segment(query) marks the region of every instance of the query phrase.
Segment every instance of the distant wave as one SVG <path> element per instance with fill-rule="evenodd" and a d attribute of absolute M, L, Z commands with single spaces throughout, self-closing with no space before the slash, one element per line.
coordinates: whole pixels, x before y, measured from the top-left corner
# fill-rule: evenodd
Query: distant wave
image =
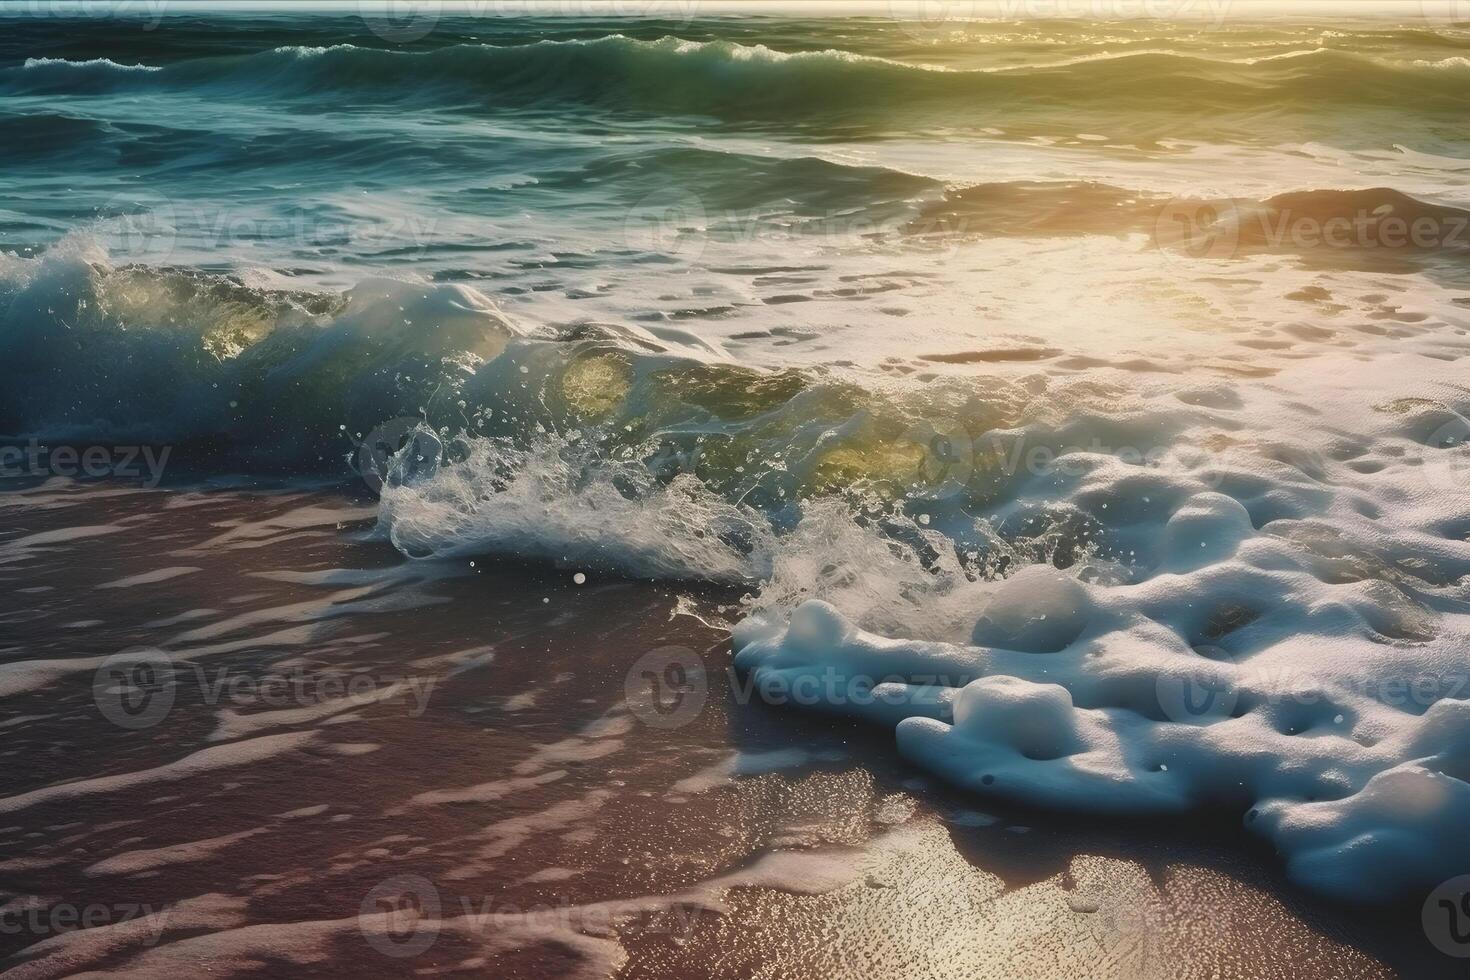
<path fill-rule="evenodd" d="M 1436 60 L 1417 60 L 1413 62 L 1415 67 L 1442 71 L 1461 70 L 1470 69 L 1470 59 L 1463 56 L 1454 56 Z"/>
<path fill-rule="evenodd" d="M 1402 105 L 1407 97 L 1418 110 L 1464 109 L 1470 94 L 1452 62 L 1390 63 L 1323 47 L 1231 61 L 1160 50 L 1105 55 L 1054 64 L 995 70 L 953 70 L 834 50 L 789 53 L 726 41 L 697 42 L 671 37 L 650 41 L 615 35 L 589 40 L 546 41 L 514 46 L 458 45 L 414 53 L 340 45 L 329 47 L 283 47 L 254 54 L 193 59 L 161 66 L 125 65 L 103 59 L 81 62 L 39 58 L 0 72 L 0 90 L 16 93 L 86 94 L 139 89 L 197 90 L 201 93 L 301 97 L 330 94 L 396 102 L 497 107 L 571 102 L 663 112 L 707 113 L 723 117 L 775 117 L 840 112 L 859 114 L 935 104 L 956 111 L 999 99 L 1186 109 L 1335 104 Z"/>
<path fill-rule="evenodd" d="M 581 325 L 564 331 L 530 330 L 501 314 L 491 299 L 465 286 L 369 279 L 343 294 L 268 291 L 192 270 L 113 265 L 97 245 L 71 238 L 35 259 L 0 255 L 0 358 L 11 381 L 0 389 L 0 438 L 99 439 L 172 443 L 226 456 L 248 467 L 338 470 L 359 435 L 394 417 L 426 417 L 437 426 L 511 436 L 605 425 L 643 434 L 667 426 L 719 432 L 734 445 L 770 423 L 787 437 L 818 417 L 829 427 L 854 411 L 882 416 L 881 398 L 791 373 L 775 376 L 736 365 L 695 333 L 670 326 Z M 918 216 L 894 232 L 916 235 L 1039 237 L 1111 234 L 1135 239 L 1131 247 L 1177 249 L 1202 262 L 1268 252 L 1383 269 L 1470 252 L 1470 211 L 1418 200 L 1391 188 L 1309 190 L 1278 195 L 1264 201 L 1170 199 L 1100 184 L 1019 182 L 960 188 L 927 205 L 912 205 Z M 852 191 L 887 206 L 926 182 L 887 171 L 856 169 Z M 834 181 L 832 167 L 798 160 L 768 175 L 773 183 Z"/>
<path fill-rule="evenodd" d="M 1182 250 L 1200 257 L 1222 259 L 1263 252 L 1331 258 L 1336 264 L 1375 269 L 1470 252 L 1470 210 L 1416 199 L 1392 188 L 1306 190 L 1278 194 L 1264 200 L 1170 197 L 1096 183 L 1070 182 L 1011 182 L 982 184 L 951 190 L 943 199 L 927 204 L 907 227 L 911 233 L 1038 237 L 1090 235 L 1142 236 L 1154 246 Z"/>

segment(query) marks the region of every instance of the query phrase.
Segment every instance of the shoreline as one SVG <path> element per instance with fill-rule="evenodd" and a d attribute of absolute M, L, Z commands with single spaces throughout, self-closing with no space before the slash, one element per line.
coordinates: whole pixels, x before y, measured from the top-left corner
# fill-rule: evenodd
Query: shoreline
<path fill-rule="evenodd" d="M 731 700 L 723 637 L 675 609 L 681 588 L 596 578 L 578 586 L 568 573 L 476 561 L 475 570 L 406 561 L 364 534 L 371 517 L 340 493 L 143 491 L 57 482 L 0 497 L 10 528 L 0 575 L 31 590 L 32 619 L 14 625 L 5 664 L 95 660 L 150 639 L 177 658 L 176 692 L 165 718 L 130 731 L 101 717 L 91 670 L 50 669 L 32 690 L 0 700 L 9 753 L 39 763 L 7 769 L 0 792 L 11 891 L 53 899 L 49 907 L 171 909 L 154 944 L 143 927 L 3 936 L 16 976 L 59 975 L 89 964 L 150 969 L 183 959 L 235 971 L 310 964 L 319 975 L 358 975 L 362 956 L 383 976 L 426 968 L 532 975 L 554 961 L 570 976 L 823 976 L 846 967 L 877 976 L 912 976 L 918 962 L 950 975 L 1390 977 L 1456 975 L 1418 933 L 1415 910 L 1369 916 L 1315 901 L 1288 886 L 1268 856 L 1217 822 L 1103 822 L 1023 811 L 950 791 L 906 768 L 883 731 Z M 644 654 L 672 648 L 705 664 L 703 704 L 691 714 L 641 701 L 634 671 Z M 398 909 L 405 880 L 431 883 L 433 903 L 381 932 L 372 901 Z M 281 701 L 260 678 L 342 676 L 350 707 L 305 684 Z M 395 955 L 432 931 L 430 946 L 408 957 Z M 429 680 L 427 700 L 398 684 Z"/>

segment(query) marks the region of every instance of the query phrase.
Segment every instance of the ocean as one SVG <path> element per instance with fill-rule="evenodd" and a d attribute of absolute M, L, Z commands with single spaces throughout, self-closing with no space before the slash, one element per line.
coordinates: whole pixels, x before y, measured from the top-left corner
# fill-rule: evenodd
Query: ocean
<path fill-rule="evenodd" d="M 1454 907 L 1470 884 L 1470 379 L 1470 14 L 1453 3 L 1002 2 L 807 4 L 71 4 L 0 2 L 0 479 L 0 576 L 13 596 L 0 645 L 0 732 L 27 761 L 0 784 L 11 911 L 87 902 L 171 910 L 157 931 L 24 929 L 6 941 L 20 977 L 100 965 L 148 974 L 203 958 L 224 972 L 447 968 L 541 977 L 548 947 L 574 976 L 836 975 L 812 939 L 836 928 L 850 953 L 874 941 L 896 977 L 987 962 L 1002 975 L 1160 975 L 1427 976 L 1466 953 Z M 1215 908 L 1247 922 L 1239 947 L 1190 940 Z M 642 680 L 700 700 L 688 717 L 640 701 Z M 200 665 L 244 677 L 243 697 L 225 705 Z M 966 916 L 997 916 L 979 947 L 962 949 Z M 372 918 L 409 891 L 417 925 Z M 265 702 L 260 681 L 285 676 L 294 695 Z M 939 908 L 926 873 L 970 904 Z M 322 677 L 368 688 L 322 695 Z"/>

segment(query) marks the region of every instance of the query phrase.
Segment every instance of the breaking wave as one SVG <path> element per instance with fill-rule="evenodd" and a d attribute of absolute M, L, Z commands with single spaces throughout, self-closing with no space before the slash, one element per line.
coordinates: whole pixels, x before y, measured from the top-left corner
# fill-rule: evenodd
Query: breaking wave
<path fill-rule="evenodd" d="M 828 428 L 839 424 L 891 438 L 948 404 L 945 414 L 986 432 L 1014 419 L 1017 395 L 1002 386 L 984 396 L 934 385 L 918 396 L 794 370 L 773 373 L 741 366 L 695 332 L 668 323 L 642 326 L 597 322 L 531 330 L 505 316 L 488 297 L 464 285 L 370 279 L 343 293 L 266 289 L 187 269 L 115 265 L 91 239 L 73 236 L 34 258 L 0 254 L 0 352 L 14 379 L 0 391 L 0 437 L 123 440 L 184 445 L 259 468 L 331 470 L 368 433 L 389 419 L 418 418 L 441 430 L 502 437 L 599 428 L 630 444 L 656 435 L 700 445 L 701 462 L 751 451 L 743 441 L 784 443 L 786 478 L 780 491 L 796 495 L 843 483 L 843 465 L 815 451 Z M 926 180 L 876 168 L 839 168 L 799 159 L 779 163 L 781 178 L 832 187 L 836 171 L 850 183 L 843 203 L 864 199 L 887 215 L 908 194 L 911 219 L 893 233 L 958 238 L 1112 235 L 1195 258 L 1224 261 L 1266 251 L 1367 269 L 1401 271 L 1405 264 L 1460 261 L 1470 247 L 1470 211 L 1418 200 L 1388 188 L 1291 192 L 1262 201 L 1170 198 L 1093 183 L 982 184 L 935 195 Z M 912 460 L 862 450 L 854 466 L 903 466 Z M 734 478 L 734 462 L 722 470 L 722 490 L 760 493 Z"/>
<path fill-rule="evenodd" d="M 1414 896 L 1470 866 L 1462 829 L 1470 806 L 1470 721 L 1462 678 L 1470 674 L 1470 498 L 1465 494 L 1470 401 L 1454 363 L 1395 350 L 1397 340 L 1335 356 L 1329 335 L 1316 363 L 1272 384 L 1242 385 L 1201 374 L 1144 383 L 1104 372 L 971 374 L 864 385 L 832 371 L 750 369 L 679 326 L 594 323 L 527 329 L 469 286 L 373 279 L 341 294 L 266 290 L 191 271 L 114 266 L 89 243 L 73 240 L 36 257 L 0 261 L 0 356 L 16 383 L 0 391 L 0 419 L 8 436 L 166 441 L 261 468 L 343 470 L 349 458 L 381 485 L 380 532 L 411 558 L 508 557 L 656 579 L 707 582 L 748 591 L 735 632 L 736 666 L 769 692 L 809 683 L 838 692 L 809 706 L 893 728 L 900 752 L 957 786 L 1031 805 L 1129 816 L 1224 810 L 1273 843 L 1300 884 L 1341 899 L 1377 903 Z M 1418 213 L 1407 199 L 1372 190 L 1273 199 L 1321 218 L 1370 205 Z"/>

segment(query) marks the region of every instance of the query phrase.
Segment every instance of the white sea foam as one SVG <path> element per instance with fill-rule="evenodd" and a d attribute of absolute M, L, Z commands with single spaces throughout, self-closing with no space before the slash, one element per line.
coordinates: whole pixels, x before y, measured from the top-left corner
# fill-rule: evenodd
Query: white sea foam
<path fill-rule="evenodd" d="M 380 526 L 394 545 L 410 555 L 444 557 L 492 552 L 513 554 L 574 568 L 605 568 L 640 577 L 735 582 L 756 580 L 768 570 L 771 533 L 763 518 L 751 510 L 722 500 L 689 475 L 662 486 L 652 479 L 646 467 L 590 459 L 574 444 L 550 440 L 527 452 L 497 440 L 473 440 L 465 461 L 414 482 L 390 481 L 383 494 Z"/>
<path fill-rule="evenodd" d="M 761 584 L 734 633 L 738 665 L 762 692 L 813 710 L 843 713 L 894 728 L 898 749 L 916 764 L 977 794 L 1061 809 L 1140 816 L 1223 809 L 1279 848 L 1295 881 L 1339 898 L 1372 903 L 1417 894 L 1470 867 L 1470 850 L 1453 831 L 1470 817 L 1470 589 L 1470 402 L 1458 364 L 1465 353 L 1462 318 L 1427 281 L 1418 281 L 1412 309 L 1390 308 L 1373 275 L 1327 274 L 1320 294 L 1365 296 L 1367 329 L 1340 321 L 1293 322 L 1271 291 L 1301 280 L 1260 262 L 1251 298 L 1267 311 L 1245 335 L 1282 337 L 1291 356 L 1257 355 L 1261 377 L 1245 380 L 1214 369 L 1208 356 L 1165 381 L 1144 383 L 1127 367 L 1092 367 L 1088 384 L 1030 383 L 1046 394 L 945 460 L 967 464 L 961 485 L 923 477 L 929 461 L 840 420 L 807 445 L 785 428 L 757 454 L 779 491 L 759 508 L 715 490 L 711 472 L 654 480 L 644 451 L 609 461 L 581 439 L 547 435 L 529 450 L 481 439 L 459 462 L 407 472 L 384 493 L 382 526 L 411 555 L 512 554 L 636 575 Z M 881 474 L 901 464 L 915 477 L 900 505 L 815 489 L 840 461 L 839 473 Z M 1045 448 L 1047 465 L 1014 464 Z"/>
<path fill-rule="evenodd" d="M 107 58 L 98 58 L 79 61 L 55 58 L 32 58 L 25 59 L 23 66 L 27 70 L 44 70 L 50 68 L 114 70 L 128 72 L 152 72 L 161 71 L 160 67 L 141 64 L 122 64 Z"/>
<path fill-rule="evenodd" d="M 958 642 L 920 642 L 914 629 L 864 631 L 844 612 L 845 594 L 798 605 L 788 622 L 750 621 L 736 629 L 737 665 L 770 695 L 894 726 L 899 751 L 917 764 L 976 793 L 1054 808 L 1145 815 L 1223 807 L 1273 843 L 1299 883 L 1339 898 L 1370 903 L 1421 894 L 1449 875 L 1470 870 L 1470 847 L 1454 829 L 1470 817 L 1470 512 L 1469 399 L 1452 364 L 1387 353 L 1375 363 L 1304 367 L 1250 392 L 1244 405 L 1225 410 L 1266 454 L 1223 452 L 1214 475 L 1092 461 L 1078 481 L 1052 490 L 1152 546 L 1119 578 L 1085 562 L 1066 571 L 1032 565 L 1002 581 L 967 586 L 974 635 Z"/>
<path fill-rule="evenodd" d="M 736 662 L 762 689 L 813 710 L 848 713 L 894 730 L 898 748 L 917 765 L 976 793 L 1045 806 L 1128 815 L 1224 810 L 1277 845 L 1299 882 L 1350 900 L 1389 899 L 1470 869 L 1470 848 L 1454 832 L 1469 819 L 1470 673 L 1467 319 L 1441 255 L 1379 251 L 1362 271 L 1308 271 L 1280 253 L 1200 262 L 1108 233 L 1134 230 L 1150 191 L 1220 185 L 1227 196 L 1381 183 L 1439 200 L 1458 197 L 1453 154 L 1160 142 L 1165 154 L 1085 155 L 1044 133 L 1053 146 L 987 144 L 986 177 L 1026 184 L 1038 171 L 1126 185 L 1090 227 L 1077 183 L 1055 186 L 1021 230 L 939 256 L 877 241 L 780 239 L 782 268 L 771 269 L 771 242 L 708 243 L 707 263 L 744 272 L 594 265 L 538 331 L 519 324 L 470 286 L 374 279 L 321 302 L 168 269 L 130 269 L 78 236 L 35 258 L 0 257 L 0 357 L 32 386 L 1 398 L 11 435 L 230 440 L 243 457 L 283 468 L 338 460 L 381 421 L 431 416 L 388 475 L 378 516 L 383 535 L 414 558 L 504 555 L 608 573 L 749 587 Z M 342 47 L 262 53 L 230 81 L 333 93 L 330 82 L 418 98 L 434 86 L 394 83 L 393 71 L 426 70 L 457 94 L 510 78 L 562 84 L 579 72 L 486 71 L 498 59 L 597 56 L 620 68 L 636 105 L 747 114 L 760 96 L 793 119 L 878 106 L 901 84 L 947 114 L 986 103 L 970 85 L 1055 85 L 1058 76 L 946 71 L 839 52 L 788 54 L 752 45 L 610 38 L 516 51 L 462 46 L 437 57 Z M 893 186 L 883 203 L 944 190 L 896 170 L 867 175 L 863 165 L 915 157 L 930 178 L 982 158 L 911 137 L 911 143 L 741 143 L 792 210 L 829 208 L 838 178 Z M 324 576 L 320 584 L 363 589 L 232 616 L 170 638 L 195 656 L 303 640 L 323 616 L 380 607 L 370 585 Z M 1232 78 L 1274 78 L 1318 113 L 1321 94 L 1294 79 L 1357 72 L 1459 98 L 1449 78 L 1316 50 L 1240 60 Z M 283 735 L 213 748 L 161 769 L 74 783 L 0 801 L 0 811 L 125 789 L 295 747 Z M 579 762 L 622 751 L 615 726 L 542 745 L 518 777 L 417 800 L 496 799 Z M 29 63 L 18 81 L 156 88 L 188 71 L 141 72 L 99 63 Z M 363 515 L 309 510 L 275 522 L 228 529 L 206 546 L 262 548 Z M 572 824 L 603 803 L 597 795 L 486 830 L 482 859 L 506 853 L 541 828 Z M 0 687 L 23 692 L 98 664 L 84 658 L 8 664 Z M 1328 221 L 1357 201 L 1403 207 L 1402 196 L 1336 190 L 1311 194 L 1307 216 Z M 220 736 L 329 719 L 335 704 L 302 714 L 221 716 Z M 1082 93 L 1131 71 L 1136 52 L 1076 60 Z M 607 285 L 645 325 L 593 323 L 579 304 Z M 37 560 L 67 540 L 19 538 L 0 559 Z M 809 153 L 829 158 L 806 182 L 823 193 L 792 202 Z M 978 232 L 1007 210 L 979 197 Z M 1149 83 L 1129 90 L 1149 105 L 1174 93 Z M 695 306 L 703 334 L 670 325 Z M 1364 256 L 1344 251 L 1326 265 L 1355 269 Z M 304 624 L 263 637 L 244 635 L 280 623 Z M 1265 97 L 1235 86 L 1252 113 Z"/>

